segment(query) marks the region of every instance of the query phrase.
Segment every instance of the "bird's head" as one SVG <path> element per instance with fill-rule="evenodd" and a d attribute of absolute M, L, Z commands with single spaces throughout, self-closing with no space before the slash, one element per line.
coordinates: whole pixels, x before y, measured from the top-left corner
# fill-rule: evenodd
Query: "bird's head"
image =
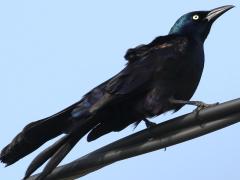
<path fill-rule="evenodd" d="M 229 5 L 225 6 L 224 6 L 208 11 L 197 11 L 188 13 L 179 18 L 170 31 L 169 34 L 174 34 L 189 35 L 199 39 L 203 42 L 207 37 L 212 25 L 215 20 L 227 11 L 234 7 L 235 6 Z"/>

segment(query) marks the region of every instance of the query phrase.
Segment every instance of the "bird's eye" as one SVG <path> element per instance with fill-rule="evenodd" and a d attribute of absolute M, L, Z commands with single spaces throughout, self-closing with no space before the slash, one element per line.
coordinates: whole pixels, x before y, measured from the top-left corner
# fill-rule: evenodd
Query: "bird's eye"
<path fill-rule="evenodd" d="M 195 15 L 191 18 L 193 18 L 193 20 L 198 20 L 199 19 L 199 15 Z"/>

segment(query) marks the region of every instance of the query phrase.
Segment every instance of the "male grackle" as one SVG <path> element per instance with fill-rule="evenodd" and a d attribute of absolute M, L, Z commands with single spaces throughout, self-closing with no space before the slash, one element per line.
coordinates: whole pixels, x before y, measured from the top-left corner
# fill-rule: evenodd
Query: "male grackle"
<path fill-rule="evenodd" d="M 32 152 L 49 140 L 62 134 L 66 134 L 62 138 L 38 155 L 32 162 L 28 168 L 25 175 L 25 179 L 44 163 L 49 160 L 43 171 L 38 178 L 38 180 L 43 179 L 55 168 L 74 146 L 84 135 L 88 134 L 87 140 L 92 141 L 112 131 L 119 131 L 133 123 L 137 123 L 143 120 L 149 125 L 152 124 L 145 118 L 150 118 L 171 110 L 178 111 L 184 104 L 190 104 L 202 107 L 207 105 L 198 101 L 189 101 L 198 86 L 202 73 L 204 65 L 204 54 L 203 45 L 213 23 L 219 16 L 235 6 L 228 5 L 214 9 L 210 11 L 198 11 L 188 13 L 179 18 L 172 28 L 167 36 L 162 36 L 158 37 L 148 44 L 138 46 L 127 51 L 125 58 L 128 62 L 125 68 L 119 73 L 95 88 L 88 93 L 78 102 L 56 114 L 47 118 L 30 123 L 1 151 L 0 160 L 7 165 L 10 165 Z"/>

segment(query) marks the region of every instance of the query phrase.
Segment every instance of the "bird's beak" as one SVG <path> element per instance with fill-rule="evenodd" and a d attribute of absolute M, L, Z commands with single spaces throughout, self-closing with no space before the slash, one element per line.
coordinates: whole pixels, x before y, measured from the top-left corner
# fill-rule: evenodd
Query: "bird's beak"
<path fill-rule="evenodd" d="M 212 10 L 207 14 L 206 18 L 208 22 L 213 22 L 219 17 L 226 12 L 234 7 L 233 5 L 227 5 L 225 6 L 219 7 Z"/>

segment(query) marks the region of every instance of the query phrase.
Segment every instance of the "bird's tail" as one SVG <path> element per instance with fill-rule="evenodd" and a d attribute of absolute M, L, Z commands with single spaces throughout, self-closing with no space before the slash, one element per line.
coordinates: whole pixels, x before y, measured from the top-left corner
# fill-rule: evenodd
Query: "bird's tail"
<path fill-rule="evenodd" d="M 72 110 L 75 106 L 75 103 L 73 105 L 62 111 L 52 116 L 45 119 L 39 120 L 31 123 L 24 127 L 24 129 L 4 148 L 2 150 L 0 154 L 0 161 L 4 163 L 8 166 L 14 163 L 32 152 L 38 148 L 46 142 L 64 133 L 70 129 L 72 130 L 59 141 L 49 148 L 43 152 L 31 163 L 26 174 L 27 175 L 31 174 L 35 169 L 39 167 L 45 162 L 49 159 L 50 160 L 45 171 L 45 175 L 52 171 L 58 164 L 67 154 L 78 141 L 88 132 L 94 127 L 94 122 L 86 119 L 82 119 L 80 126 L 74 127 L 70 119 Z M 73 129 L 79 129 L 77 130 Z"/>
<path fill-rule="evenodd" d="M 46 176 L 52 172 L 63 159 L 71 150 L 77 143 L 80 139 L 92 129 L 95 124 L 95 122 L 90 120 L 91 121 L 86 121 L 82 124 L 78 126 L 74 127 L 70 133 L 64 136 L 59 140 L 49 147 L 36 156 L 27 169 L 24 179 L 27 179 L 31 174 L 48 160 L 49 160 L 42 172 L 37 178 L 37 180 L 44 180 Z"/>
<path fill-rule="evenodd" d="M 12 141 L 12 142 L 2 149 L 0 156 L 0 160 L 8 166 L 14 163 L 35 150 L 43 144 L 49 140 L 61 134 L 66 126 L 66 120 L 62 120 L 57 118 L 46 118 L 48 119 L 39 120 L 31 123 L 24 127 L 24 128 Z"/>
<path fill-rule="evenodd" d="M 25 126 L 23 130 L 4 148 L 2 150 L 0 154 L 0 161 L 4 163 L 8 166 L 14 163 L 32 152 L 49 140 L 58 136 L 64 132 L 66 128 L 70 126 L 70 123 L 69 118 L 72 111 L 77 103 L 74 104 L 56 114 L 44 119 L 33 122 Z"/>
<path fill-rule="evenodd" d="M 55 143 L 46 149 L 36 156 L 27 169 L 25 176 L 23 179 L 27 179 L 31 174 L 48 160 L 50 160 L 49 161 L 44 168 L 42 172 L 37 178 L 38 180 L 42 180 L 45 179 L 46 176 L 51 173 L 54 169 L 63 159 L 71 150 L 76 144 L 84 135 L 76 133 L 77 134 L 74 134 L 66 135 L 59 140 Z"/>
<path fill-rule="evenodd" d="M 68 119 L 65 121 L 58 116 L 58 119 L 54 117 L 37 121 L 29 124 L 13 139 L 11 143 L 4 148 L 1 152 L 0 156 L 0 160 L 8 166 L 12 164 L 35 150 L 47 141 L 63 133 L 69 125 L 68 125 L 70 120 Z M 62 160 L 76 144 L 79 140 L 93 128 L 95 123 L 94 121 L 83 119 L 82 124 L 72 128 L 70 132 L 62 137 L 62 138 L 45 150 L 40 153 L 31 163 L 28 168 L 25 175 L 25 179 L 30 176 L 33 172 L 48 160 L 49 160 L 42 173 L 38 178 L 38 180 L 43 179 L 52 172 L 52 171 Z"/>

